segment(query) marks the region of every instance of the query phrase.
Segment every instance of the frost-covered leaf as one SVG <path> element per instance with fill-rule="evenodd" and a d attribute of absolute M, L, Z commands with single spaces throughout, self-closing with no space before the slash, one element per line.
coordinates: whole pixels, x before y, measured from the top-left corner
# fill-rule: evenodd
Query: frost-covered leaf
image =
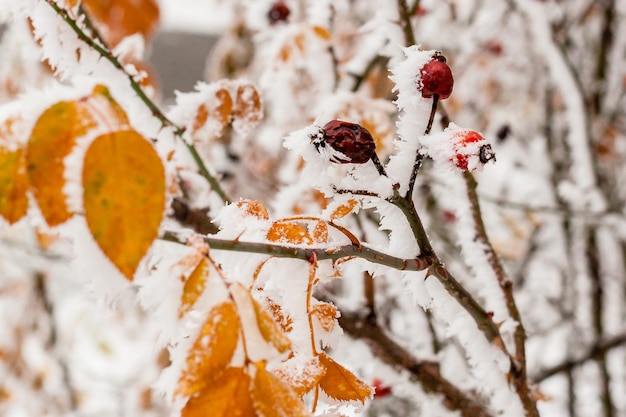
<path fill-rule="evenodd" d="M 282 353 L 290 349 L 292 344 L 289 338 L 285 334 L 278 323 L 274 319 L 258 302 L 251 297 L 253 302 L 258 326 L 261 334 L 266 341 L 271 343 L 278 351 Z"/>
<path fill-rule="evenodd" d="M 27 166 L 29 181 L 32 187 L 35 198 L 45 220 L 51 226 L 56 226 L 68 220 L 72 215 L 68 207 L 63 189 L 66 181 L 64 176 L 65 170 L 64 160 L 71 152 L 78 138 L 84 135 L 90 129 L 97 125 L 86 106 L 70 101 L 61 101 L 46 109 L 37 121 L 32 131 L 27 148 Z"/>
<path fill-rule="evenodd" d="M 317 243 L 327 243 L 329 239 L 328 225 L 325 221 L 320 221 L 315 224 L 312 234 L 313 240 Z"/>
<path fill-rule="evenodd" d="M 324 353 L 319 353 L 320 362 L 327 371 L 320 380 L 320 388 L 331 398 L 341 401 L 357 401 L 364 403 L 373 393 L 371 387 L 359 379 L 353 374 Z"/>
<path fill-rule="evenodd" d="M 242 368 L 229 367 L 218 378 L 214 380 L 199 392 L 191 397 L 185 406 L 182 411 L 182 417 L 229 417 L 233 416 L 242 417 L 252 417 L 256 416 L 252 403 L 250 391 L 251 378 L 246 374 Z"/>
<path fill-rule="evenodd" d="M 163 163 L 150 142 L 134 131 L 127 130 L 104 134 L 95 139 L 86 152 L 83 169 L 84 207 L 87 224 L 95 240 L 105 254 L 127 279 L 132 280 L 137 267 L 158 235 L 159 227 L 163 217 L 165 205 L 165 175 Z"/>
<path fill-rule="evenodd" d="M 108 88 L 104 85 L 99 84 L 94 87 L 91 94 L 82 98 L 78 102 L 86 106 L 96 121 L 104 125 L 110 130 L 121 130 L 129 127 L 130 123 L 127 115 L 125 111 L 113 97 Z"/>
<path fill-rule="evenodd" d="M 233 112 L 233 101 L 231 96 L 227 89 L 221 88 L 215 92 L 215 100 L 211 101 L 212 106 L 203 103 L 199 106 L 194 120 L 192 132 L 194 134 L 200 130 L 208 123 L 216 123 L 218 127 L 216 130 L 217 135 L 221 134 L 222 130 L 230 123 Z"/>
<path fill-rule="evenodd" d="M 281 306 L 277 303 L 269 298 L 265 298 L 263 303 L 266 309 L 271 315 L 274 319 L 280 326 L 285 333 L 289 333 L 293 328 L 293 320 L 290 316 L 286 314 Z"/>
<path fill-rule="evenodd" d="M 327 332 L 331 332 L 335 327 L 336 323 L 337 311 L 336 307 L 328 303 L 321 302 L 312 306 L 310 313 L 313 317 L 317 319 L 321 326 L 323 330 Z"/>
<path fill-rule="evenodd" d="M 358 203 L 355 199 L 349 199 L 347 202 L 341 205 L 334 210 L 330 216 L 331 220 L 335 220 L 346 216 L 352 212 Z"/>
<path fill-rule="evenodd" d="M 271 371 L 291 387 L 299 396 L 303 396 L 314 388 L 319 382 L 326 371 L 326 369 L 321 365 L 318 356 L 308 357 L 304 359 L 297 355 L 280 364 L 278 368 Z"/>
<path fill-rule="evenodd" d="M 181 317 L 191 309 L 205 289 L 206 283 L 209 277 L 210 265 L 206 257 L 203 257 L 185 281 L 181 298 L 181 304 L 179 308 L 179 317 Z"/>
<path fill-rule="evenodd" d="M 262 417 L 302 417 L 311 415 L 307 411 L 304 404 L 297 394 L 287 385 L 276 376 L 266 370 L 264 363 L 256 363 L 256 373 L 253 384 L 252 394 L 254 406 L 258 414 Z"/>
<path fill-rule="evenodd" d="M 308 232 L 306 228 L 294 223 L 287 223 L 278 221 L 273 223 L 267 233 L 267 239 L 272 242 L 281 242 L 295 244 L 313 244 L 313 239 Z"/>
<path fill-rule="evenodd" d="M 189 352 L 186 361 L 186 366 L 181 375 L 175 394 L 185 396 L 194 394 L 202 390 L 220 375 L 226 369 L 232 358 L 238 343 L 240 328 L 240 321 L 233 302 L 228 301 L 217 305 L 211 309 L 205 322 L 197 338 Z"/>
<path fill-rule="evenodd" d="M 100 28 L 105 40 L 113 47 L 119 43 L 122 39 L 130 35 L 137 33 L 141 34 L 144 38 L 149 38 L 156 30 L 159 19 L 159 3 L 155 0 L 83 0 L 83 4 L 88 13 Z"/>
<path fill-rule="evenodd" d="M 242 208 L 245 214 L 253 216 L 263 220 L 269 220 L 269 215 L 265 207 L 259 202 L 255 200 L 242 200 L 236 203 L 238 207 Z"/>
<path fill-rule="evenodd" d="M 26 215 L 28 207 L 27 191 L 28 185 L 26 170 L 26 163 L 24 150 L 20 148 L 13 150 L 0 146 L 0 214 L 9 224 L 13 224 Z"/>
<path fill-rule="evenodd" d="M 263 108 L 260 95 L 256 88 L 251 84 L 243 84 L 237 88 L 235 101 L 233 111 L 233 128 L 238 132 L 242 134 L 246 134 L 263 118 Z"/>

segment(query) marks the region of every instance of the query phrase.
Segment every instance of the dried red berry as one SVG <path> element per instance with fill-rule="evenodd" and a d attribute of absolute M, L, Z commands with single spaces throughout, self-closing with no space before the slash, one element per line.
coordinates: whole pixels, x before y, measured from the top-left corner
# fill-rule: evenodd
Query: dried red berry
<path fill-rule="evenodd" d="M 290 10 L 288 6 L 282 1 L 278 1 L 273 4 L 270 9 L 268 13 L 268 18 L 271 24 L 275 24 L 279 22 L 286 22 L 290 14 Z"/>
<path fill-rule="evenodd" d="M 337 120 L 332 120 L 325 125 L 323 129 L 323 139 L 318 141 L 313 141 L 317 148 L 328 146 L 343 155 L 331 155 L 331 161 L 337 163 L 349 163 L 362 164 L 367 162 L 375 156 L 375 143 L 369 131 L 358 124 Z"/>
<path fill-rule="evenodd" d="M 420 70 L 420 80 L 417 88 L 421 90 L 423 98 L 431 98 L 436 94 L 440 100 L 447 99 L 452 93 L 454 81 L 450 67 L 446 64 L 445 59 L 442 55 L 436 55 L 434 59 L 426 63 Z"/>

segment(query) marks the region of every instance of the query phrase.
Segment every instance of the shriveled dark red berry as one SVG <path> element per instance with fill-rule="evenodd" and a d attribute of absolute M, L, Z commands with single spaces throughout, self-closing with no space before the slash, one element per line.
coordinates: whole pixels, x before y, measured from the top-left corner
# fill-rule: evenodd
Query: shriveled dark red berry
<path fill-rule="evenodd" d="M 375 143 L 369 131 L 358 124 L 337 120 L 332 120 L 325 125 L 323 129 L 323 141 L 315 146 L 328 146 L 334 150 L 343 154 L 346 158 L 337 157 L 331 158 L 331 161 L 338 163 L 349 163 L 362 164 L 367 162 L 375 156 Z"/>
<path fill-rule="evenodd" d="M 290 14 L 290 10 L 288 6 L 282 1 L 276 1 L 271 7 L 268 13 L 268 18 L 271 24 L 275 24 L 275 23 L 287 21 Z"/>
<path fill-rule="evenodd" d="M 440 100 L 447 99 L 452 93 L 454 81 L 452 73 L 450 68 L 445 61 L 445 58 L 441 59 L 435 58 L 424 65 L 420 70 L 420 80 L 418 84 L 418 87 L 421 91 L 423 98 L 431 98 L 436 94 Z"/>

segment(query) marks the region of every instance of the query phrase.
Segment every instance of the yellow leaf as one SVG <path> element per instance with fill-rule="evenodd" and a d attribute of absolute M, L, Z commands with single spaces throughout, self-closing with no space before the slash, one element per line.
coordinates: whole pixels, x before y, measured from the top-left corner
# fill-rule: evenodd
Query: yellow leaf
<path fill-rule="evenodd" d="M 291 340 L 285 335 L 280 326 L 268 312 L 255 300 L 251 297 L 253 302 L 258 326 L 261 334 L 265 340 L 273 345 L 278 351 L 282 353 L 292 348 Z"/>
<path fill-rule="evenodd" d="M 334 328 L 336 323 L 337 311 L 336 307 L 330 304 L 323 302 L 318 303 L 311 308 L 310 314 L 318 320 L 323 330 L 327 332 L 331 332 Z"/>
<path fill-rule="evenodd" d="M 83 169 L 84 207 L 87 224 L 95 240 L 105 254 L 127 279 L 132 280 L 135 270 L 156 237 L 163 217 L 165 205 L 165 175 L 163 163 L 151 144 L 135 131 L 129 130 L 104 134 L 96 138 L 86 152 Z"/>
<path fill-rule="evenodd" d="M 282 242 L 294 244 L 312 244 L 313 240 L 306 228 L 294 223 L 274 222 L 267 233 L 267 239 L 272 242 Z"/>
<path fill-rule="evenodd" d="M 256 363 L 256 374 L 254 379 L 252 393 L 253 403 L 257 413 L 264 417 L 303 417 L 311 415 L 307 411 L 304 404 L 297 394 L 287 385 L 276 376 L 266 370 L 264 363 Z"/>
<path fill-rule="evenodd" d="M 202 390 L 219 376 L 226 369 L 232 358 L 238 343 L 240 327 L 239 318 L 233 302 L 227 301 L 216 306 L 211 309 L 203 326 L 186 359 L 186 366 L 181 375 L 175 395 L 192 395 Z"/>
<path fill-rule="evenodd" d="M 24 150 L 20 148 L 12 151 L 0 146 L 0 215 L 7 220 L 9 224 L 13 224 L 26 215 L 28 207 L 27 191 L 28 185 L 26 170 L 26 163 Z"/>
<path fill-rule="evenodd" d="M 256 416 L 252 404 L 250 393 L 250 377 L 246 374 L 242 368 L 229 367 L 220 376 L 205 387 L 202 391 L 191 397 L 185 406 L 182 411 L 182 417 L 252 417 Z"/>
<path fill-rule="evenodd" d="M 181 304 L 179 308 L 179 319 L 190 310 L 204 291 L 209 275 L 210 265 L 206 257 L 203 257 L 191 273 L 185 282 L 181 299 Z"/>
<path fill-rule="evenodd" d="M 357 204 L 357 200 L 351 199 L 344 204 L 336 208 L 331 215 L 331 220 L 333 220 L 344 217 L 352 212 Z"/>
<path fill-rule="evenodd" d="M 324 353 L 320 353 L 319 358 L 322 365 L 326 370 L 325 375 L 320 380 L 320 388 L 331 398 L 341 401 L 358 401 L 362 403 L 372 395 L 372 388 L 359 379 L 353 374 Z"/>
<path fill-rule="evenodd" d="M 68 208 L 63 190 L 65 183 L 64 173 L 65 169 L 64 160 L 70 153 L 75 144 L 76 140 L 96 125 L 88 110 L 75 102 L 62 101 L 48 108 L 38 119 L 31 134 L 27 148 L 27 168 L 29 181 L 33 189 L 35 198 L 45 220 L 51 226 L 56 226 L 68 220 L 72 215 Z"/>

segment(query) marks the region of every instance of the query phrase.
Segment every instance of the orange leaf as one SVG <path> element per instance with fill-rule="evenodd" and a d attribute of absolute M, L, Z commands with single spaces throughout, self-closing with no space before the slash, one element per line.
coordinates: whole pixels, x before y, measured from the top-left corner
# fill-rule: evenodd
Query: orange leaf
<path fill-rule="evenodd" d="M 83 169 L 84 207 L 87 224 L 95 240 L 105 254 L 127 279 L 131 280 L 138 265 L 157 236 L 160 224 L 163 217 L 165 204 L 165 174 L 163 164 L 150 142 L 134 131 L 128 130 L 104 134 L 96 138 L 86 152 Z"/>
<path fill-rule="evenodd" d="M 205 125 L 208 119 L 209 114 L 207 106 L 205 104 L 201 104 L 198 108 L 194 122 L 192 130 L 195 133 Z"/>
<path fill-rule="evenodd" d="M 304 404 L 295 392 L 287 385 L 276 376 L 266 370 L 264 363 L 256 363 L 256 373 L 253 384 L 252 395 L 254 407 L 259 414 L 264 417 L 292 417 L 309 416 Z"/>
<path fill-rule="evenodd" d="M 26 215 L 28 207 L 27 191 L 28 185 L 26 170 L 26 163 L 24 150 L 20 148 L 12 151 L 0 146 L 0 216 L 4 217 L 11 225 L 16 222 Z"/>
<path fill-rule="evenodd" d="M 194 305 L 204 290 L 209 276 L 210 266 L 207 258 L 203 257 L 191 273 L 185 283 L 183 288 L 183 292 L 181 298 L 181 305 L 179 308 L 179 318 L 182 318 Z"/>
<path fill-rule="evenodd" d="M 290 316 L 285 314 L 281 306 L 269 298 L 265 298 L 264 302 L 267 310 L 273 318 L 280 326 L 285 333 L 289 333 L 293 328 L 293 320 Z"/>
<path fill-rule="evenodd" d="M 329 238 L 328 228 L 328 224 L 327 223 L 323 221 L 318 221 L 320 222 L 317 222 L 314 228 L 312 235 L 313 238 L 316 243 L 327 243 Z"/>
<path fill-rule="evenodd" d="M 221 87 L 215 94 L 219 104 L 216 106 L 215 110 L 216 114 L 215 115 L 223 126 L 229 123 L 231 119 L 233 111 L 233 101 L 229 91 Z"/>
<path fill-rule="evenodd" d="M 128 129 L 130 125 L 128 117 L 125 111 L 113 97 L 107 87 L 99 84 L 95 86 L 91 94 L 78 101 L 84 103 L 93 115 L 95 119 L 104 124 L 108 125 L 109 130 L 115 130 Z"/>
<path fill-rule="evenodd" d="M 336 307 L 330 304 L 323 302 L 318 303 L 311 308 L 310 314 L 318 320 L 321 326 L 326 332 L 330 332 L 335 328 L 336 322 L 337 311 Z"/>
<path fill-rule="evenodd" d="M 323 27 L 319 26 L 313 26 L 312 28 L 315 34 L 321 38 L 326 40 L 330 40 L 331 39 L 331 35 L 327 29 Z"/>
<path fill-rule="evenodd" d="M 314 388 L 319 382 L 327 370 L 321 366 L 318 356 L 308 358 L 303 364 L 298 357 L 292 358 L 299 363 L 295 366 L 290 359 L 284 362 L 276 369 L 271 371 L 280 379 L 289 385 L 295 391 L 298 396 L 303 396 Z"/>
<path fill-rule="evenodd" d="M 322 365 L 327 371 L 320 381 L 320 388 L 331 398 L 341 401 L 359 401 L 362 403 L 372 395 L 372 389 L 366 384 L 349 371 L 340 365 L 324 353 L 320 353 L 319 358 Z"/>
<path fill-rule="evenodd" d="M 46 110 L 38 119 L 31 134 L 27 148 L 27 167 L 29 180 L 39 207 L 48 225 L 55 226 L 67 221 L 72 215 L 68 208 L 63 190 L 65 183 L 64 173 L 65 169 L 64 160 L 70 153 L 75 144 L 76 140 L 96 125 L 88 110 L 75 102 L 63 101 L 55 104 Z"/>
<path fill-rule="evenodd" d="M 242 368 L 229 367 L 220 376 L 208 385 L 199 393 L 191 397 L 185 406 L 182 411 L 182 417 L 228 417 L 232 416 L 243 417 L 252 417 L 256 416 L 252 404 L 250 393 L 250 377 L 246 374 Z"/>
<path fill-rule="evenodd" d="M 276 242 L 282 242 L 294 244 L 313 244 L 313 239 L 309 234 L 307 229 L 297 224 L 278 222 L 274 222 L 268 231 L 266 236 L 269 241 Z"/>
<path fill-rule="evenodd" d="M 345 204 L 341 205 L 335 209 L 331 215 L 331 220 L 336 220 L 334 219 L 342 218 L 346 216 L 352 212 L 357 204 L 357 201 L 353 199 L 349 199 Z"/>
<path fill-rule="evenodd" d="M 114 47 L 125 37 L 139 32 L 146 39 L 150 37 L 155 31 L 157 27 L 159 18 L 159 8 L 157 0 L 83 0 L 83 4 L 88 13 L 97 24 L 109 46 Z"/>
<path fill-rule="evenodd" d="M 233 302 L 227 301 L 216 306 L 211 309 L 203 326 L 186 359 L 186 367 L 180 378 L 175 395 L 192 395 L 202 390 L 219 376 L 226 369 L 232 358 L 238 343 L 240 327 L 239 318 Z"/>
<path fill-rule="evenodd" d="M 280 326 L 268 312 L 255 300 L 251 297 L 253 302 L 258 326 L 261 334 L 266 341 L 271 343 L 281 353 L 291 349 L 292 345 L 290 340 L 282 330 Z"/>
<path fill-rule="evenodd" d="M 246 131 L 252 125 L 256 124 L 263 116 L 263 109 L 260 96 L 255 87 L 251 84 L 245 84 L 238 87 L 233 112 L 234 119 L 233 126 L 238 131 Z"/>
<path fill-rule="evenodd" d="M 259 202 L 255 200 L 242 200 L 236 203 L 237 207 L 244 209 L 245 214 L 257 217 L 259 219 L 266 220 L 270 219 L 268 213 L 264 206 Z"/>

